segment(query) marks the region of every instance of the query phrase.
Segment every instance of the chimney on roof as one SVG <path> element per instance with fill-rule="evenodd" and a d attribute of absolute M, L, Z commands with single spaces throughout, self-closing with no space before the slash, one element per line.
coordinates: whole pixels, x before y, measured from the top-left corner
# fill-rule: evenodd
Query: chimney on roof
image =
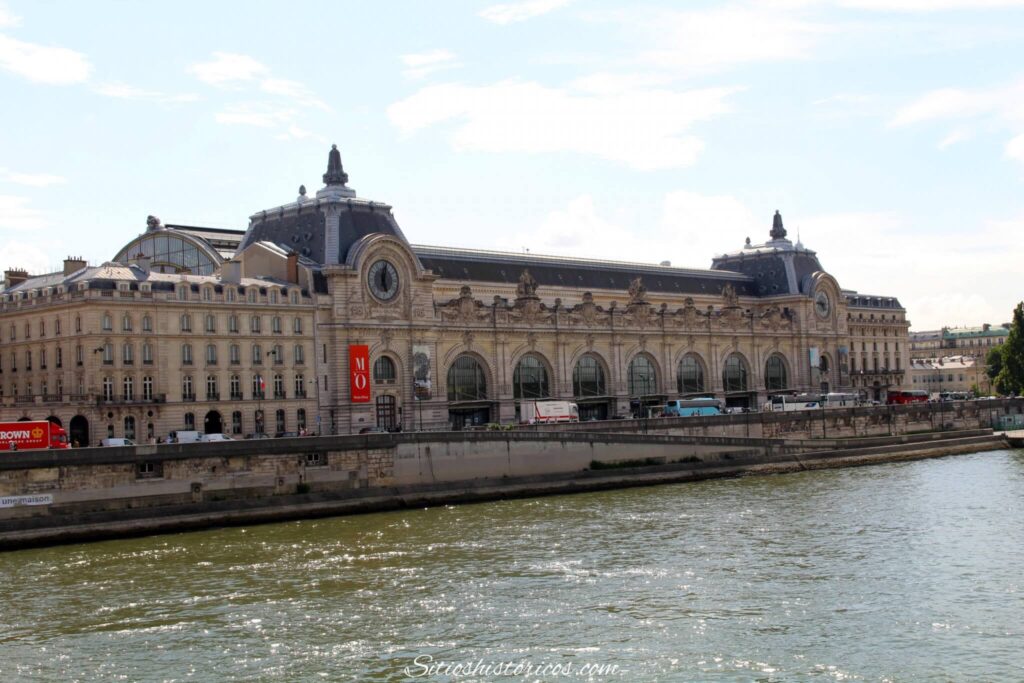
<path fill-rule="evenodd" d="M 151 267 L 152 257 L 140 253 L 128 262 L 137 266 L 141 270 L 148 275 L 151 271 Z"/>
<path fill-rule="evenodd" d="M 223 283 L 236 284 L 240 284 L 242 274 L 241 271 L 241 262 L 236 260 L 231 260 L 224 263 L 221 268 L 221 279 Z"/>
<path fill-rule="evenodd" d="M 66 276 L 78 271 L 85 267 L 87 265 L 85 260 L 81 257 L 76 257 L 68 256 L 64 261 L 63 274 Z"/>
<path fill-rule="evenodd" d="M 7 288 L 20 284 L 29 278 L 26 270 L 18 268 L 15 268 L 4 271 L 4 283 Z"/>
<path fill-rule="evenodd" d="M 286 278 L 288 282 L 297 284 L 299 283 L 298 270 L 298 253 L 294 251 L 290 251 L 287 255 L 286 270 Z"/>

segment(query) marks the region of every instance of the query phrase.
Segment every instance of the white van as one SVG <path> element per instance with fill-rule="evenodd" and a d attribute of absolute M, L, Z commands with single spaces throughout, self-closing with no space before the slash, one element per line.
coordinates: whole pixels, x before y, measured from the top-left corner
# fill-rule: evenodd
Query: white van
<path fill-rule="evenodd" d="M 229 441 L 233 440 L 230 436 L 222 433 L 210 433 L 201 435 L 199 440 L 203 442 L 212 442 Z"/>
<path fill-rule="evenodd" d="M 195 443 L 200 441 L 200 432 L 193 430 L 180 430 L 170 432 L 168 439 L 170 443 Z"/>
<path fill-rule="evenodd" d="M 132 439 L 124 438 L 117 438 L 112 437 L 108 438 L 101 439 L 101 445 L 105 447 L 136 446 L 136 444 Z"/>

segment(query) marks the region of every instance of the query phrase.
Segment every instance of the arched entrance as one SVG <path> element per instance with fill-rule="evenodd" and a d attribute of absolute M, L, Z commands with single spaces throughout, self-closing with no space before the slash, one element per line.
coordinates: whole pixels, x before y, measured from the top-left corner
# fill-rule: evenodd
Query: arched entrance
<path fill-rule="evenodd" d="M 87 418 L 81 415 L 75 415 L 70 422 L 70 428 L 69 439 L 72 446 L 79 446 L 84 447 L 90 445 L 90 439 L 89 424 Z"/>
<path fill-rule="evenodd" d="M 453 430 L 460 430 L 468 426 L 481 426 L 490 421 L 491 404 L 487 399 L 487 381 L 484 369 L 474 357 L 464 354 L 455 359 L 447 372 L 447 396 L 449 404 L 449 422 Z"/>
<path fill-rule="evenodd" d="M 223 433 L 223 425 L 221 416 L 218 411 L 209 411 L 206 415 L 204 421 L 204 432 L 208 434 Z"/>
<path fill-rule="evenodd" d="M 53 424 L 63 427 L 62 422 L 59 417 L 54 415 L 49 416 L 45 419 Z"/>

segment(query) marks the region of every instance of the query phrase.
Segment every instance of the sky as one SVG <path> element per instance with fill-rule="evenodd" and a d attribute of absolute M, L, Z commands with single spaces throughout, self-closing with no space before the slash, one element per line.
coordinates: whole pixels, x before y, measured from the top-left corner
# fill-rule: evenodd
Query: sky
<path fill-rule="evenodd" d="M 333 142 L 359 196 L 389 203 L 410 242 L 425 244 L 709 267 L 714 255 L 766 240 L 775 211 L 845 289 L 899 297 L 914 330 L 1008 322 L 1024 288 L 1024 0 L 752 0 L 662 3 L 561 0 L 410 2 L 72 2 L 0 0 L 0 267 L 50 273 L 70 254 L 101 264 L 144 229 L 149 213 L 171 223 L 245 229 L 251 214 L 295 200 L 300 183 L 316 192 Z"/>

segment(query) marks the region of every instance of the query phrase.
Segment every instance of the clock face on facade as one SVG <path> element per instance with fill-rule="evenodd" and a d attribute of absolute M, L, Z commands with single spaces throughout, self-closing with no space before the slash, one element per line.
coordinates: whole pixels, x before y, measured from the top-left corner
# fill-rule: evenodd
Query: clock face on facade
<path fill-rule="evenodd" d="M 822 318 L 827 318 L 830 312 L 830 301 L 827 293 L 823 291 L 819 291 L 816 296 L 814 304 L 815 312 Z"/>
<path fill-rule="evenodd" d="M 385 301 L 393 299 L 398 292 L 399 284 L 398 272 L 393 264 L 385 260 L 378 260 L 370 266 L 368 273 L 368 285 L 372 294 L 380 300 Z"/>

